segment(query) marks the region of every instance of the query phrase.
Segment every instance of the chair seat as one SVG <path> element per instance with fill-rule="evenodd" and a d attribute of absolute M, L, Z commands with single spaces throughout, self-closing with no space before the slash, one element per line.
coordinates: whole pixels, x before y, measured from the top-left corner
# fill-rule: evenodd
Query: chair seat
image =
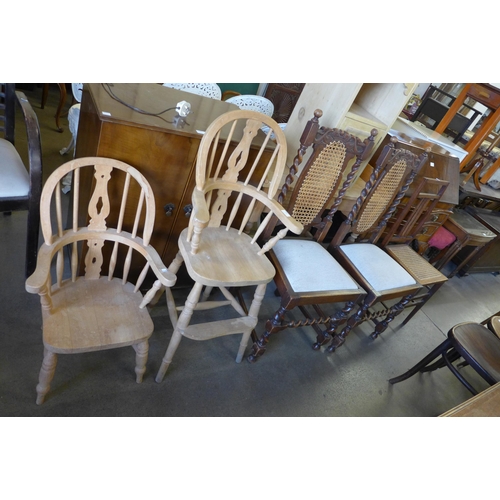
<path fill-rule="evenodd" d="M 355 244 L 342 245 L 338 248 L 347 257 L 372 288 L 377 291 L 384 291 L 408 286 L 417 285 L 416 281 L 406 270 L 384 251 L 375 245 L 366 243 L 353 243 Z"/>
<path fill-rule="evenodd" d="M 43 309 L 43 336 L 45 348 L 57 353 L 73 353 L 95 351 L 116 347 L 132 345 L 151 336 L 154 327 L 147 308 L 138 309 L 143 297 L 139 291 L 134 294 L 134 286 L 129 283 L 122 285 L 122 281 L 115 278 L 109 281 L 107 277 L 92 280 L 81 277 L 73 283 L 69 280 L 63 282 L 60 289 L 56 284 L 52 290 L 53 309 L 50 313 Z"/>
<path fill-rule="evenodd" d="M 488 373 L 495 382 L 500 382 L 500 342 L 498 337 L 485 326 L 475 323 L 463 323 L 453 327 L 449 332 L 448 336 L 472 357 L 480 366 L 484 370 Z"/>
<path fill-rule="evenodd" d="M 0 182 L 0 198 L 26 197 L 29 195 L 30 181 L 28 172 L 22 160 L 14 146 L 8 141 L 4 139 L 0 139 L 0 166 L 2 173 L 2 182 Z"/>
<path fill-rule="evenodd" d="M 240 234 L 234 228 L 218 227 L 208 227 L 203 230 L 198 251 L 195 255 L 191 253 L 191 244 L 187 240 L 187 229 L 183 230 L 179 238 L 179 248 L 181 252 L 189 274 L 192 279 L 207 286 L 243 286 L 263 284 L 271 281 L 276 273 L 274 267 L 265 255 L 257 255 L 261 248 L 257 243 L 251 244 L 251 237 L 244 233 Z"/>
<path fill-rule="evenodd" d="M 326 249 L 315 241 L 294 239 L 279 240 L 273 250 L 294 292 L 300 293 L 311 292 L 321 292 L 345 290 L 358 290 L 358 285 Z"/>
<path fill-rule="evenodd" d="M 407 245 L 402 244 L 400 245 L 391 245 L 385 248 L 386 252 L 392 257 L 408 271 L 419 284 L 423 285 L 428 285 L 447 282 L 448 278 L 433 266 L 426 260 L 411 248 Z"/>

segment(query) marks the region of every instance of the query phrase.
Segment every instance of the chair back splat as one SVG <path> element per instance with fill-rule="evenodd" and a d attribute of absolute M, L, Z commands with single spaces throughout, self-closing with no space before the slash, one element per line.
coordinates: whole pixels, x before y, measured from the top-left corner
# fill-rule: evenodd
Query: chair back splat
<path fill-rule="evenodd" d="M 155 249 L 149 245 L 154 223 L 155 201 L 151 186 L 140 172 L 125 163 L 107 158 L 81 158 L 64 164 L 53 172 L 44 185 L 41 198 L 41 224 L 44 242 L 39 252 L 36 270 L 26 281 L 26 291 L 40 295 L 43 324 L 44 359 L 37 388 L 37 405 L 43 402 L 55 372 L 57 355 L 102 350 L 131 345 L 136 351 L 136 381 L 141 382 L 146 369 L 148 339 L 153 331 L 153 323 L 145 307 L 162 288 L 172 286 L 177 278 L 167 270 Z M 65 220 L 61 194 L 62 180 L 69 173 L 73 173 L 72 204 L 69 227 L 65 229 Z M 87 170 L 93 180 L 93 192 L 86 210 L 81 211 L 79 193 L 85 184 L 82 180 Z M 128 282 L 132 258 L 142 259 L 144 266 L 135 283 Z M 143 286 L 149 270 L 156 279 L 150 289 L 143 297 L 139 289 Z M 124 222 L 134 221 L 132 232 L 123 231 Z"/>
<path fill-rule="evenodd" d="M 178 318 L 172 293 L 167 289 L 167 302 L 174 331 L 156 378 L 158 383 L 162 380 L 183 336 L 195 340 L 204 340 L 223 335 L 242 334 L 236 361 L 241 361 L 249 338 L 258 320 L 258 314 L 267 284 L 273 279 L 274 269 L 266 254 L 289 230 L 298 235 L 304 227 L 292 218 L 275 199 L 283 174 L 287 154 L 285 134 L 272 118 L 254 111 L 238 110 L 226 113 L 218 118 L 207 128 L 199 147 L 196 168 L 196 184 L 192 196 L 193 209 L 188 227 L 179 236 L 179 252 L 168 269 L 175 274 L 183 263 L 195 283 Z M 210 309 L 221 306 L 231 306 L 239 317 L 190 325 L 193 311 Z M 228 288 L 240 288 L 246 286 L 256 286 L 252 303 L 249 309 L 232 295 Z M 257 241 L 264 232 L 274 214 L 284 227 L 261 247 Z M 207 300 L 213 287 L 218 288 L 224 300 Z M 269 128 L 267 134 L 261 131 L 264 126 Z M 206 289 L 200 301 L 202 287 Z M 269 212 L 260 220 L 264 211 Z"/>

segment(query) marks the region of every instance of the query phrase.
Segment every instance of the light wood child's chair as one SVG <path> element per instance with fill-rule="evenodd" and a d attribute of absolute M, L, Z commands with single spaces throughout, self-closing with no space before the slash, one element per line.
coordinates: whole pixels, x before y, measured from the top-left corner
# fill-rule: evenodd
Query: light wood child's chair
<path fill-rule="evenodd" d="M 196 185 L 192 197 L 193 209 L 189 225 L 179 236 L 179 252 L 169 268 L 172 273 L 176 273 L 184 261 L 190 277 L 195 282 L 178 319 L 174 301 L 170 289 L 166 290 L 170 316 L 174 327 L 174 331 L 156 378 L 157 383 L 162 380 L 171 362 L 182 336 L 195 340 L 205 340 L 220 336 L 241 333 L 242 337 L 236 360 L 240 363 L 252 331 L 257 323 L 259 310 L 267 285 L 273 278 L 275 271 L 265 253 L 290 230 L 298 235 L 302 230 L 302 225 L 293 219 L 274 198 L 281 181 L 287 156 L 286 140 L 283 131 L 272 118 L 254 111 L 236 110 L 220 116 L 206 130 L 198 151 L 196 170 Z M 205 310 L 230 304 L 240 317 L 189 325 L 194 310 Z M 284 229 L 261 248 L 256 241 L 274 214 L 284 225 Z M 230 292 L 228 288 L 253 286 L 257 289 L 248 312 Z M 244 233 L 252 216 L 260 205 L 269 211 L 253 236 Z M 226 300 L 220 301 L 200 299 L 200 294 L 204 286 L 211 290 L 213 286 L 219 288 Z M 270 127 L 267 135 L 260 130 L 262 126 Z M 260 161 L 265 151 L 269 161 Z M 273 133 L 276 141 L 270 141 Z M 267 147 L 272 149 L 270 156 Z"/>
<path fill-rule="evenodd" d="M 53 172 L 44 185 L 41 198 L 41 225 L 44 241 L 39 251 L 35 272 L 26 280 L 26 291 L 40 295 L 42 309 L 44 356 L 37 387 L 37 404 L 42 404 L 55 372 L 58 354 L 71 354 L 102 350 L 132 345 L 136 353 L 136 381 L 140 383 L 145 372 L 148 353 L 148 340 L 153 331 L 153 324 L 146 306 L 160 288 L 172 286 L 177 279 L 164 266 L 159 255 L 149 244 L 155 218 L 155 201 L 151 187 L 143 175 L 134 168 L 122 162 L 106 158 L 81 158 L 64 164 Z M 61 179 L 72 171 L 73 177 L 72 222 L 69 229 L 64 230 L 61 188 Z M 87 213 L 79 213 L 80 187 L 80 174 L 83 169 L 94 169 L 94 187 Z M 145 260 L 143 269 L 134 285 L 127 281 L 132 257 Z M 152 287 L 144 297 L 139 290 L 150 269 L 156 278 Z M 123 231 L 124 221 L 134 220 L 132 233 Z M 69 265 L 65 267 L 65 251 L 69 257 Z M 85 226 L 78 223 L 83 219 L 87 222 Z M 55 278 L 52 284 L 52 266 Z"/>

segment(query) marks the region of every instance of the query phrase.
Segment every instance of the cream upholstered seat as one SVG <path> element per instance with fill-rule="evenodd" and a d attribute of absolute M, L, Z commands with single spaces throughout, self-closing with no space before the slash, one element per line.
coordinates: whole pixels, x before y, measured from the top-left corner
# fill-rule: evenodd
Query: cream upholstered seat
<path fill-rule="evenodd" d="M 8 214 L 13 211 L 28 210 L 26 243 L 25 274 L 27 276 L 32 273 L 35 267 L 37 257 L 40 219 L 39 210 L 40 196 L 42 185 L 42 158 L 40 132 L 38 121 L 34 111 L 25 95 L 21 92 L 15 90 L 15 84 L 11 83 L 0 84 L 0 131 L 5 136 L 0 138 L 0 211 Z M 27 169 L 15 145 L 14 137 L 15 135 L 16 101 L 19 105 L 26 128 L 29 164 Z"/>
<path fill-rule="evenodd" d="M 371 287 L 381 292 L 400 287 L 414 286 L 418 283 L 407 271 L 385 252 L 375 245 L 366 243 L 356 243 L 349 245 L 341 245 L 339 248 L 352 263 L 356 268 L 360 274 L 362 274 Z"/>
<path fill-rule="evenodd" d="M 161 288 L 172 286 L 177 278 L 168 272 L 156 250 L 149 244 L 154 224 L 155 204 L 153 191 L 144 176 L 134 168 L 122 162 L 107 158 L 81 158 L 66 163 L 55 170 L 46 181 L 41 198 L 41 223 L 44 241 L 40 250 L 35 272 L 26 280 L 26 291 L 39 294 L 42 308 L 44 357 L 37 387 L 37 404 L 42 404 L 54 377 L 58 355 L 97 351 L 132 345 L 136 353 L 136 382 L 141 382 L 145 372 L 149 346 L 148 341 L 154 327 L 146 306 Z M 64 231 L 60 189 L 62 179 L 69 173 L 73 173 L 73 195 L 70 227 Z M 132 259 L 143 260 L 144 266 L 139 276 L 133 276 L 130 270 Z M 139 288 L 145 284 L 148 271 L 155 281 L 144 297 Z M 92 184 L 94 189 L 87 200 L 88 191 L 80 188 Z M 65 254 L 70 256 L 66 271 Z"/>
<path fill-rule="evenodd" d="M 371 135 L 363 140 L 344 131 L 319 126 L 320 110 L 316 110 L 312 119 L 308 121 L 301 136 L 299 148 L 277 201 L 286 200 L 287 211 L 305 226 L 300 238 L 289 238 L 278 241 L 269 253 L 269 257 L 276 269 L 274 280 L 281 298 L 279 310 L 266 322 L 265 332 L 254 343 L 248 359 L 252 363 L 265 352 L 271 335 L 290 328 L 312 326 L 318 334 L 317 344 L 324 343 L 329 337 L 328 331 L 334 331 L 338 324 L 342 323 L 355 305 L 366 293 L 322 245 L 324 238 L 332 224 L 332 218 L 361 165 L 371 151 L 377 131 L 373 130 Z M 342 308 L 333 314 L 319 313 L 318 304 L 340 304 Z M 297 307 L 307 319 L 291 321 L 286 315 Z M 263 242 L 281 228 L 276 219 L 263 236 Z M 311 151 L 296 182 L 295 175 L 310 147 Z M 326 325 L 326 331 L 321 330 L 319 325 Z M 316 311 L 315 317 L 311 309 Z"/>
<path fill-rule="evenodd" d="M 346 220 L 340 226 L 329 245 L 327 256 L 321 243 L 327 234 L 332 222 L 332 214 L 340 204 L 352 176 L 348 175 L 329 212 L 325 217 L 322 208 L 316 217 L 311 217 L 310 229 L 316 229 L 313 240 L 307 242 L 307 252 L 301 239 L 292 239 L 280 242 L 269 255 L 277 270 L 275 281 L 282 299 L 280 307 L 266 323 L 266 331 L 254 344 L 248 361 L 255 361 L 265 350 L 271 334 L 291 327 L 312 325 L 318 334 L 313 348 L 317 350 L 331 339 L 330 352 L 341 345 L 352 327 L 367 319 L 376 319 L 377 315 L 370 316 L 368 309 L 381 300 L 404 297 L 394 308 L 383 309 L 384 322 L 377 323 L 376 334 L 380 334 L 399 312 L 399 304 L 421 288 L 421 284 L 401 265 L 375 244 L 369 242 L 355 243 L 356 235 L 360 230 L 367 231 L 371 229 L 378 235 L 416 174 L 427 159 L 426 152 L 419 158 L 407 151 L 395 148 L 395 143 L 391 142 L 384 149 L 369 180 Z M 304 209 L 297 201 L 303 193 L 314 201 L 319 192 L 329 187 L 324 174 L 333 171 L 333 166 L 326 163 L 323 170 L 308 172 L 305 167 L 297 183 L 287 208 L 293 214 Z M 286 312 L 298 306 L 306 317 L 306 321 L 290 321 L 285 318 Z M 345 302 L 344 308 L 330 316 L 320 307 L 325 304 Z M 320 318 L 314 318 L 305 308 L 311 304 Z M 347 144 L 355 144 L 354 137 L 344 134 Z M 334 332 L 347 319 L 347 324 L 339 335 Z M 356 303 L 360 304 L 356 313 L 348 318 Z M 348 244 L 343 243 L 349 233 L 352 241 Z M 305 151 L 300 149 L 296 159 L 304 155 Z M 326 330 L 319 329 L 320 324 L 328 325 Z M 322 180 L 317 183 L 312 182 L 313 177 Z M 310 185 L 321 184 L 312 191 Z M 327 140 L 321 140 L 320 145 L 325 146 Z M 316 160 L 313 152 L 309 161 Z M 362 156 L 357 158 L 359 167 Z M 316 246 L 313 254 L 310 249 Z"/>
<path fill-rule="evenodd" d="M 351 277 L 338 263 L 324 247 L 311 240 L 295 239 L 285 239 L 280 241 L 274 246 L 273 251 L 293 291 L 298 293 L 317 292 L 326 292 L 334 290 L 349 290 L 358 291 L 359 287 Z M 318 269 L 322 271 L 317 273 Z"/>
<path fill-rule="evenodd" d="M 222 93 L 220 87 L 215 83 L 163 83 L 163 86 L 180 90 L 194 94 L 200 95 L 214 99 L 221 100 Z"/>
<path fill-rule="evenodd" d="M 157 383 L 162 380 L 183 337 L 200 341 L 225 335 L 242 334 L 236 359 L 240 363 L 251 334 L 258 320 L 258 315 L 267 284 L 272 280 L 275 272 L 265 253 L 290 230 L 298 235 L 302 230 L 302 225 L 294 220 L 274 198 L 285 167 L 287 143 L 283 133 L 276 122 L 269 117 L 255 111 L 237 110 L 220 115 L 206 130 L 199 147 L 196 166 L 196 185 L 192 195 L 193 209 L 188 228 L 181 233 L 179 240 L 179 251 L 168 270 L 176 274 L 183 262 L 194 284 L 179 317 L 170 289 L 166 289 L 169 312 L 174 330 L 156 378 Z M 228 317 L 221 320 L 190 324 L 193 313 L 230 305 L 239 317 Z M 274 215 L 284 224 L 284 229 L 262 247 L 256 242 Z M 228 288 L 240 289 L 248 286 L 255 287 L 252 303 L 247 310 Z M 246 234 L 248 223 L 252 222 L 257 202 L 263 205 L 269 212 L 257 228 L 251 236 Z M 206 300 L 208 293 L 199 298 L 203 287 L 217 287 L 226 300 Z M 266 136 L 261 131 L 262 124 L 271 127 Z M 269 139 L 272 132 L 276 137 L 276 145 Z"/>

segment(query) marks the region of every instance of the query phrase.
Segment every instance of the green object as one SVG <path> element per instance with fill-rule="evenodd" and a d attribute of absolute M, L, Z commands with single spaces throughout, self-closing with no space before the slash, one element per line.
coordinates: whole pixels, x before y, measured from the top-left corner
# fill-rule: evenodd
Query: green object
<path fill-rule="evenodd" d="M 223 93 L 228 90 L 234 91 L 239 93 L 243 95 L 256 95 L 260 83 L 217 83 Z"/>

